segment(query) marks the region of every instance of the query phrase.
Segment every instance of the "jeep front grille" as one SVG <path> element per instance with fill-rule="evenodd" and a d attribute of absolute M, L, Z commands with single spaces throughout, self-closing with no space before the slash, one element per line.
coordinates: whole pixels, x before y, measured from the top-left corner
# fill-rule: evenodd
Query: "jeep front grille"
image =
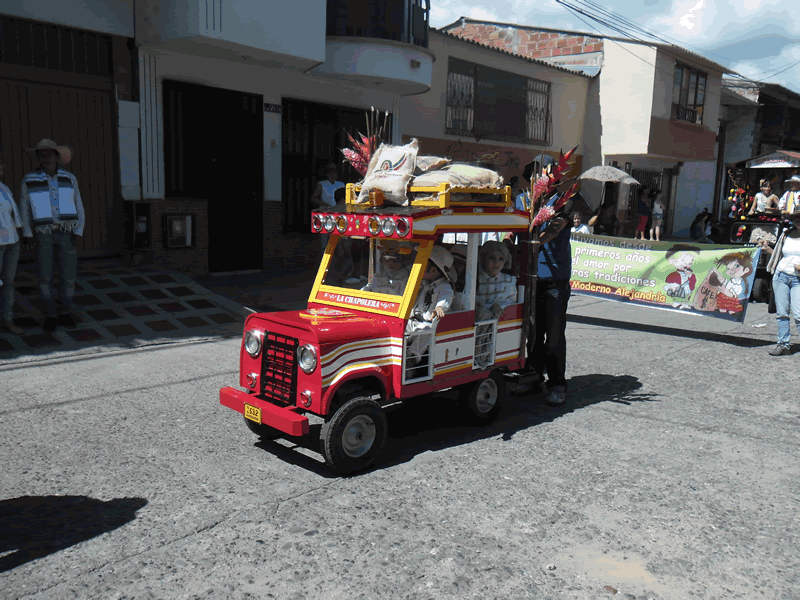
<path fill-rule="evenodd" d="M 297 339 L 266 331 L 264 334 L 262 354 L 260 385 L 260 394 L 270 399 L 287 404 L 294 404 L 296 399 L 297 371 L 296 351 L 298 346 Z"/>

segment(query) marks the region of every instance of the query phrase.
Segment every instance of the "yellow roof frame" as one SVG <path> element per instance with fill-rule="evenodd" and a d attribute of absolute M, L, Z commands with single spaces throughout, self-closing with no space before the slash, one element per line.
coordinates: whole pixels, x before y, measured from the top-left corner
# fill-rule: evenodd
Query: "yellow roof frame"
<path fill-rule="evenodd" d="M 309 297 L 309 301 L 353 310 L 354 306 L 347 303 L 318 298 L 320 292 L 334 293 L 387 302 L 399 303 L 398 310 L 393 312 L 374 308 L 358 307 L 358 310 L 363 310 L 372 313 L 407 319 L 414 304 L 422 277 L 433 247 L 433 240 L 420 240 L 417 252 L 404 293 L 402 297 L 378 293 L 324 285 L 322 281 L 332 258 L 337 236 L 332 236 L 329 240 Z"/>

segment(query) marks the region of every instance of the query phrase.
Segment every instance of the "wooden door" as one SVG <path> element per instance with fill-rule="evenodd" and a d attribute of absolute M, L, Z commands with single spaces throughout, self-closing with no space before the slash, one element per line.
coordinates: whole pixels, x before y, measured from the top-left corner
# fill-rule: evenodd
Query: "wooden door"
<path fill-rule="evenodd" d="M 163 84 L 164 103 L 165 191 L 167 197 L 208 201 L 209 237 L 209 272 L 261 269 L 263 265 L 263 131 L 263 96 L 205 86 L 165 80 Z"/>
<path fill-rule="evenodd" d="M 117 171 L 115 158 L 117 151 L 114 141 L 116 127 L 110 93 L 69 87 L 4 80 L 0 82 L 0 138 L 6 163 L 4 182 L 12 190 L 18 202 L 23 176 L 39 166 L 38 161 L 23 149 L 34 147 L 43 137 L 73 148 L 73 159 L 64 169 L 76 175 L 86 216 L 86 222 L 83 235 L 75 244 L 81 256 L 102 254 L 114 249 L 119 236 L 114 234 L 120 215 L 114 214 Z"/>

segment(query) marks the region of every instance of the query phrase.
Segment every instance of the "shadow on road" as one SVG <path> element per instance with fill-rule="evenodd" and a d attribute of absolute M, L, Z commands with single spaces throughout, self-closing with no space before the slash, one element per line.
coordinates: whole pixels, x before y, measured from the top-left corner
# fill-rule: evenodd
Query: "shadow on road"
<path fill-rule="evenodd" d="M 519 396 L 507 395 L 503 410 L 496 421 L 484 427 L 464 425 L 465 412 L 460 404 L 457 390 L 435 396 L 427 396 L 409 400 L 387 414 L 389 426 L 389 437 L 374 469 L 380 469 L 407 462 L 422 453 L 470 443 L 477 440 L 501 435 L 503 440 L 510 440 L 515 433 L 541 424 L 588 406 L 606 401 L 629 405 L 639 402 L 658 401 L 656 396 L 636 393 L 642 386 L 637 378 L 626 375 L 591 374 L 570 378 L 566 406 L 556 408 L 546 405 L 543 395 Z M 320 425 L 311 425 L 309 436 L 276 441 L 260 441 L 255 445 L 280 459 L 299 466 L 326 478 L 338 476 L 324 462 L 319 452 L 319 437 Z M 315 454 L 309 457 L 309 450 Z"/>
<path fill-rule="evenodd" d="M 568 316 L 568 321 L 590 325 L 618 329 L 623 329 L 651 334 L 667 335 L 684 338 L 720 342 L 742 347 L 753 348 L 774 345 L 774 341 L 754 339 L 745 335 L 740 336 L 720 333 L 701 331 L 696 331 L 650 324 L 646 324 L 572 314 Z"/>
<path fill-rule="evenodd" d="M 449 403 L 429 403 L 422 407 L 420 399 L 410 403 L 389 416 L 391 436 L 385 447 L 379 468 L 406 462 L 425 452 L 442 449 L 500 435 L 504 441 L 510 440 L 515 433 L 553 420 L 564 415 L 597 403 L 607 401 L 630 405 L 637 402 L 647 402 L 658 401 L 653 395 L 636 393 L 642 386 L 637 378 L 626 375 L 592 374 L 570 378 L 568 382 L 569 390 L 566 404 L 561 407 L 552 407 L 546 404 L 544 395 L 515 396 L 507 394 L 504 407 L 499 417 L 495 422 L 483 427 L 462 426 L 458 417 L 463 413 L 456 397 Z"/>
<path fill-rule="evenodd" d="M 64 549 L 117 528 L 133 520 L 138 510 L 148 503 L 143 498 L 124 498 L 111 500 L 106 502 L 82 496 L 25 496 L 0 501 L 0 572 L 8 571 L 26 563 Z"/>

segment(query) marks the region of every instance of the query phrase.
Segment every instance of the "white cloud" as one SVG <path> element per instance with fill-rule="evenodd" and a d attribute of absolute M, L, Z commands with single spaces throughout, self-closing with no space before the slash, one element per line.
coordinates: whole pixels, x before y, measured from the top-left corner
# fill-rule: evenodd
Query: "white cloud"
<path fill-rule="evenodd" d="M 737 2 L 735 0 L 731 2 L 731 7 L 737 16 L 748 16 L 754 13 L 760 13 L 765 11 L 769 7 L 774 7 L 786 2 L 783 0 L 741 0 Z"/>
<path fill-rule="evenodd" d="M 503 19 L 498 18 L 497 14 L 495 10 L 487 10 L 487 8 L 483 6 L 478 6 L 469 9 L 469 12 L 465 16 L 473 19 L 480 20 L 503 21 Z"/>
<path fill-rule="evenodd" d="M 650 28 L 661 33 L 666 36 L 688 41 L 697 39 L 707 35 L 709 26 L 713 21 L 717 12 L 713 3 L 708 3 L 704 0 L 675 0 L 671 6 L 669 11 L 666 15 L 656 17 Z"/>

